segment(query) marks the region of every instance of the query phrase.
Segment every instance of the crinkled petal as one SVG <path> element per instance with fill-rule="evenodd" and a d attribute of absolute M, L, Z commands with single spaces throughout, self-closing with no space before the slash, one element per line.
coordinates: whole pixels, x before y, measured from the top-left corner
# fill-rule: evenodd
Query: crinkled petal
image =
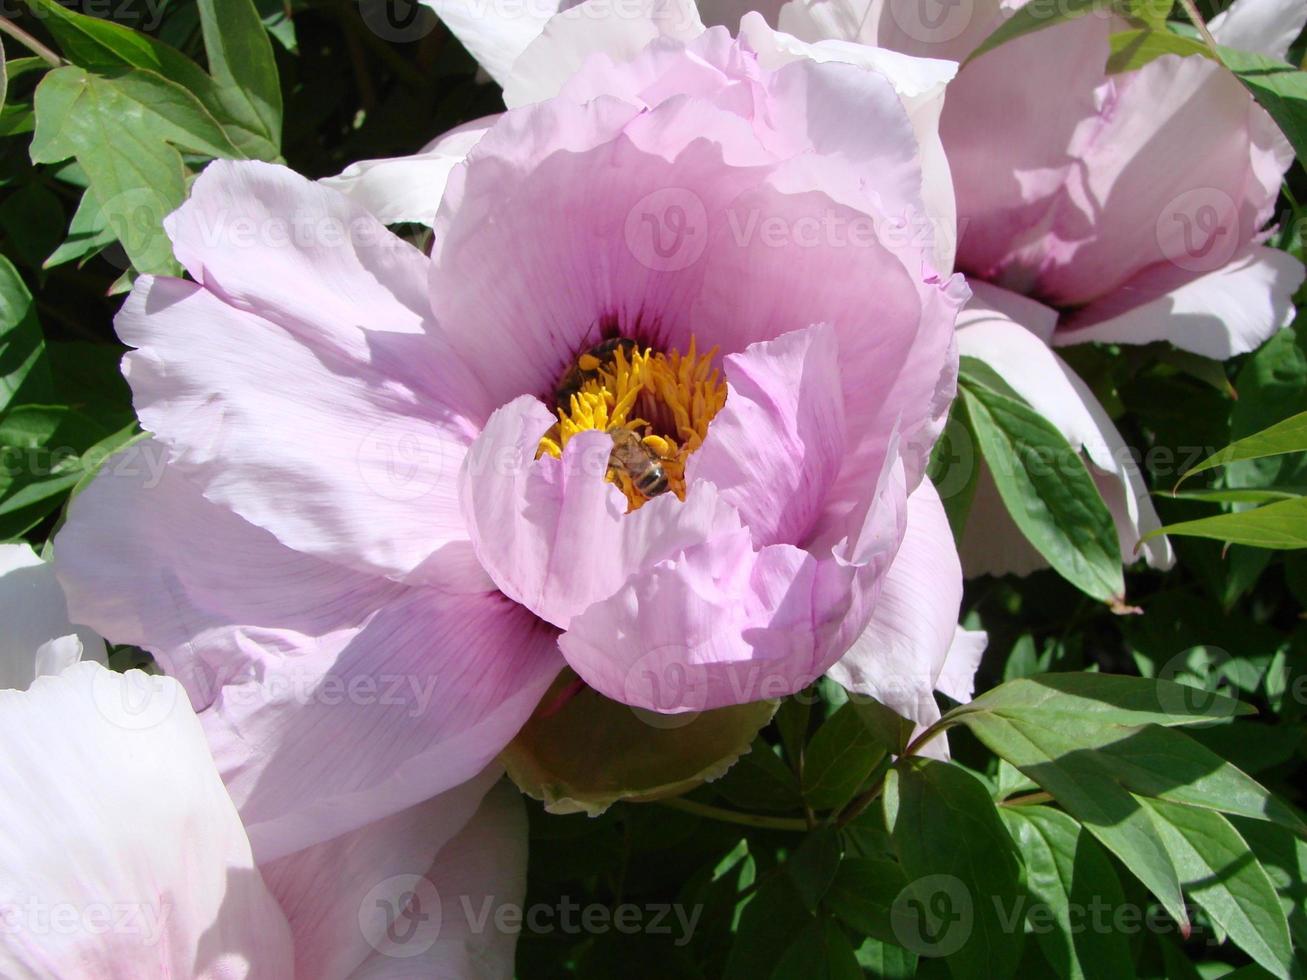
<path fill-rule="evenodd" d="M 841 392 L 838 339 L 829 324 L 790 333 L 725 358 L 724 368 L 728 387 L 727 401 L 710 424 L 708 436 L 687 462 L 687 481 L 707 480 L 718 488 L 723 499 L 735 508 L 758 546 L 805 540 L 825 501 L 826 495 L 843 462 L 846 439 Z"/>
<path fill-rule="evenodd" d="M 575 617 L 558 643 L 570 666 L 590 685 L 614 700 L 664 713 L 695 711 L 789 695 L 819 677 L 850 645 L 867 623 L 886 572 L 905 532 L 906 498 L 902 463 L 896 461 L 885 468 L 866 508 L 863 524 L 833 545 L 806 551 L 790 545 L 771 545 L 755 551 L 748 529 L 721 525 L 710 539 L 646 569 L 611 596 Z"/>
<path fill-rule="evenodd" d="M 17 980 L 69 977 L 132 980 L 139 978 L 284 978 L 292 975 L 292 947 L 286 921 L 255 866 L 242 824 L 214 768 L 201 730 L 179 685 L 167 678 L 113 673 L 97 664 L 83 662 L 56 676 L 39 678 L 28 692 L 0 691 L 0 807 L 4 808 L 0 841 L 0 908 L 5 908 L 5 928 L 0 930 L 0 975 Z"/>
<path fill-rule="evenodd" d="M 413 389 L 391 370 L 390 358 L 358 360 L 315 348 L 261 316 L 239 310 L 201 286 L 176 279 L 145 279 L 140 280 L 115 321 L 121 338 L 136 349 L 123 362 L 142 424 L 170 448 L 169 465 L 179 465 L 207 496 L 271 532 L 291 548 L 379 574 L 408 576 L 441 547 L 466 538 L 457 510 L 455 477 L 473 430 L 425 387 Z M 424 351 L 438 379 L 440 368 L 433 348 Z"/>
<path fill-rule="evenodd" d="M 522 799 L 510 784 L 501 783 L 488 792 L 479 809 L 460 833 L 443 846 L 425 877 L 439 897 L 438 916 L 422 920 L 416 906 L 405 909 L 411 920 L 419 920 L 411 935 L 398 944 L 392 944 L 367 960 L 349 980 L 482 980 L 509 980 L 514 974 L 514 955 L 519 928 L 510 917 L 523 907 L 526 890 L 527 852 L 527 821 Z"/>
<path fill-rule="evenodd" d="M 352 163 L 336 177 L 323 178 L 319 182 L 349 197 L 387 224 L 410 223 L 432 225 L 450 173 L 467 155 L 494 121 L 492 117 L 463 124 L 434 140 L 417 153 L 408 156 L 367 160 Z"/>
<path fill-rule="evenodd" d="M 1029 310 L 1028 301 L 1008 302 L 1011 295 L 992 286 L 980 291 L 959 318 L 958 343 L 961 354 L 977 357 L 993 367 L 1010 386 L 1064 435 L 1073 448 L 1086 454 L 1096 481 L 1116 521 L 1120 548 L 1125 562 L 1131 562 L 1143 535 L 1161 526 L 1139 466 L 1119 432 L 1088 386 L 1040 339 L 1011 317 Z M 1152 567 L 1169 568 L 1174 559 L 1168 540 L 1160 536 L 1143 545 L 1144 555 Z M 974 520 L 984 525 L 977 530 L 987 544 L 999 530 L 989 515 L 972 515 L 968 520 L 968 531 Z M 981 559 L 989 572 L 1000 569 L 993 557 Z M 963 556 L 973 553 L 973 545 L 964 534 Z M 1000 527 L 1020 535 L 1009 518 L 1005 518 Z M 969 574 L 974 566 L 968 561 Z"/>
<path fill-rule="evenodd" d="M 1193 278 L 1177 267 L 1161 264 L 1139 274 L 1120 289 L 1072 315 L 1055 337 L 1056 344 L 1067 345 L 1088 342 L 1142 344 L 1162 340 L 1206 357 L 1222 360 L 1253 350 L 1294 319 L 1293 296 L 1304 280 L 1303 264 L 1283 250 L 1257 246 L 1213 272 Z"/>
<path fill-rule="evenodd" d="M 410 895 L 423 893 L 423 882 L 439 851 L 464 828 L 503 769 L 492 766 L 466 783 L 422 803 L 349 833 L 260 866 L 263 877 L 288 919 L 294 943 L 296 976 L 328 980 L 346 977 L 380 951 L 407 953 L 422 939 L 416 935 L 393 950 L 386 948 L 388 925 L 394 934 L 407 934 L 408 930 L 393 927 L 405 917 L 401 910 Z"/>
<path fill-rule="evenodd" d="M 1286 59 L 1289 47 L 1298 36 L 1307 20 L 1307 4 L 1300 0 L 1236 0 L 1230 6 L 1208 22 L 1208 27 L 1218 42 L 1222 45 L 1263 54 L 1282 60 Z"/>
<path fill-rule="evenodd" d="M 458 595 L 420 588 L 377 612 L 364 628 L 288 651 L 279 668 L 227 684 L 201 716 L 218 765 L 240 809 L 260 861 L 272 860 L 414 805 L 467 780 L 485 768 L 524 723 L 562 666 L 555 630 L 500 594 Z M 252 645 L 274 642 L 278 638 L 250 629 L 245 635 Z"/>
<path fill-rule="evenodd" d="M 628 578 L 724 529 L 741 526 L 736 512 L 709 483 L 696 487 L 683 503 L 669 492 L 627 515 L 627 498 L 605 478 L 612 438 L 603 432 L 582 432 L 570 440 L 561 460 L 548 455 L 536 460 L 540 440 L 554 419 L 538 400 L 524 396 L 497 411 L 470 451 L 462 477 L 462 492 L 467 523 L 480 561 L 503 594 L 562 629 L 584 608 L 613 594 Z"/>
<path fill-rule="evenodd" d="M 81 658 L 104 663 L 106 656 L 103 640 L 92 630 L 72 625 L 64 592 L 57 579 L 53 566 L 43 560 L 26 544 L 0 544 L 0 625 L 0 689 L 26 690 L 38 675 L 58 672 L 69 663 Z"/>

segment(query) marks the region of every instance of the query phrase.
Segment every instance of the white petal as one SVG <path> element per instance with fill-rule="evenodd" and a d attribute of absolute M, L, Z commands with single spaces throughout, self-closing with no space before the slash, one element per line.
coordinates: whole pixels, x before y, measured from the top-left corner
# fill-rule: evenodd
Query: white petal
<path fill-rule="evenodd" d="M 509 914 L 521 911 L 526 889 L 527 821 L 521 797 L 511 785 L 502 782 L 487 794 L 483 803 L 466 827 L 441 850 L 425 878 L 439 895 L 439 917 L 421 922 L 410 939 L 397 949 L 391 945 L 365 962 L 350 980 L 411 980 L 417 976 L 434 980 L 512 980 L 517 933 Z M 416 956 L 397 957 L 395 953 L 421 950 Z"/>
<path fill-rule="evenodd" d="M 55 672 L 58 665 L 64 666 L 82 657 L 104 663 L 106 656 L 103 640 L 89 629 L 74 627 L 69 620 L 65 596 L 51 565 L 45 562 L 26 544 L 2 544 L 0 548 L 0 689 L 26 689 L 39 674 Z M 68 638 L 71 634 L 78 644 L 76 657 Z"/>
<path fill-rule="evenodd" d="M 515 61 L 544 28 L 545 24 L 564 4 L 564 0 L 420 0 L 433 8 L 449 29 L 493 79 L 503 85 Z"/>
<path fill-rule="evenodd" d="M 39 678 L 28 692 L 0 691 L 0 826 L 0 908 L 5 916 L 0 932 L 0 975 L 9 978 L 282 978 L 291 976 L 291 948 L 288 925 L 254 865 L 249 842 L 210 757 L 201 729 L 179 684 L 169 678 L 113 673 L 95 663 L 82 663 L 57 676 Z"/>
<path fill-rule="evenodd" d="M 556 96 L 565 83 L 590 55 L 603 54 L 618 63 L 634 58 L 652 41 L 661 38 L 688 41 L 702 33 L 704 29 L 693 0 L 626 0 L 618 4 L 610 0 L 592 0 L 576 5 L 549 20 L 540 36 L 527 47 L 503 81 L 505 103 L 510 109 Z"/>
<path fill-rule="evenodd" d="M 1142 344 L 1163 340 L 1199 355 L 1222 360 L 1254 349 L 1294 319 L 1292 297 L 1305 278 L 1302 263 L 1284 251 L 1257 246 L 1220 268 L 1167 290 L 1165 280 L 1171 270 L 1147 270 L 1104 300 L 1091 305 L 1070 320 L 1069 329 L 1059 330 L 1053 342 L 1062 346 L 1087 342 Z M 1124 309 L 1138 293 L 1154 297 Z"/>
<path fill-rule="evenodd" d="M 991 286 L 977 291 L 971 303 L 958 318 L 958 352 L 984 360 L 1022 397 L 1061 432 L 1075 449 L 1084 451 L 1091 464 L 1091 471 L 1115 520 L 1124 562 L 1131 562 L 1142 535 L 1160 525 L 1140 470 L 1119 432 L 1088 386 L 1037 336 L 1011 317 L 1029 311 L 1029 302 L 1008 303 L 1014 295 Z M 969 575 L 978 573 L 977 565 L 968 560 L 980 550 L 972 531 L 973 524 L 979 525 L 975 533 L 988 539 L 997 532 L 994 522 L 971 514 L 961 548 Z M 1153 538 L 1142 548 L 1150 566 L 1169 568 L 1174 558 L 1166 538 Z M 986 572 L 1029 571 L 1024 567 L 1003 568 L 992 555 L 980 554 L 978 563 Z M 1013 524 L 1009 533 L 1020 534 Z"/>
<path fill-rule="evenodd" d="M 1263 54 L 1282 60 L 1286 59 L 1289 47 L 1298 36 L 1307 20 L 1307 3 L 1302 0 L 1236 0 L 1231 6 L 1208 22 L 1208 26 L 1216 40 L 1222 45 Z"/>
<path fill-rule="evenodd" d="M 319 182 L 344 194 L 371 212 L 385 224 L 414 223 L 430 226 L 433 222 L 450 173 L 467 155 L 490 126 L 494 117 L 465 124 L 445 134 L 414 154 L 402 157 L 366 160 L 353 163 L 337 176 L 322 178 Z"/>

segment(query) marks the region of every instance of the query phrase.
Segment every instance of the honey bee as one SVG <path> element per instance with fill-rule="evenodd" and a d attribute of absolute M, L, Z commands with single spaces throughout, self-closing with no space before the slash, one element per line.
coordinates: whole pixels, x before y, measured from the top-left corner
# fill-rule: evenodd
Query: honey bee
<path fill-rule="evenodd" d="M 638 349 L 638 343 L 631 338 L 621 337 L 612 337 L 592 346 L 577 357 L 559 382 L 554 393 L 556 405 L 565 408 L 569 405 L 572 396 L 578 393 L 587 381 L 596 377 L 603 366 L 614 360 L 617 350 L 621 349 L 629 360 L 632 352 Z"/>
<path fill-rule="evenodd" d="M 608 468 L 628 474 L 636 490 L 648 498 L 667 492 L 669 488 L 667 477 L 658 456 L 643 443 L 638 435 L 626 428 L 617 427 L 609 430 L 613 445 L 608 462 Z"/>

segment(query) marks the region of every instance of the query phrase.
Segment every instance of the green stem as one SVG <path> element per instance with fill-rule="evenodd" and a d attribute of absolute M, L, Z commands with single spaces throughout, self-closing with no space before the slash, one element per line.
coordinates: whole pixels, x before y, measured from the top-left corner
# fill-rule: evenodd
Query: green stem
<path fill-rule="evenodd" d="M 1180 4 L 1206 44 L 1211 50 L 1217 61 L 1221 61 L 1219 54 L 1217 42 L 1197 8 L 1193 0 L 1179 0 Z"/>
<path fill-rule="evenodd" d="M 41 58 L 53 67 L 60 67 L 63 62 L 59 55 L 43 44 L 34 37 L 7 18 L 0 16 L 0 32 L 7 34 Z"/>
<path fill-rule="evenodd" d="M 658 801 L 662 805 L 699 816 L 724 822 L 758 828 L 798 832 L 805 832 L 809 829 L 806 820 L 795 818 L 773 817 L 730 810 L 681 798 L 671 798 Z"/>

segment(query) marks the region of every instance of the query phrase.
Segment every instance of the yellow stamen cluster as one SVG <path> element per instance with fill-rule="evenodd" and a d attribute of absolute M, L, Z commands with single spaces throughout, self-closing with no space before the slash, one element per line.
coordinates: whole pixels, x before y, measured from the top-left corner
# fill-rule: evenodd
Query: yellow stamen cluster
<path fill-rule="evenodd" d="M 627 429 L 636 435 L 662 466 L 670 490 L 683 500 L 685 495 L 685 467 L 687 458 L 703 443 L 710 422 L 726 401 L 727 387 L 712 364 L 717 348 L 700 355 L 693 338 L 687 353 L 632 349 L 629 354 L 619 346 L 603 361 L 589 353 L 581 355 L 577 363 L 584 380 L 566 405 L 556 406 L 558 421 L 540 441 L 538 452 L 560 458 L 569 440 L 581 431 Z M 632 511 L 648 500 L 633 484 L 631 477 L 623 470 L 610 466 L 606 477 L 617 484 L 627 497 Z"/>

